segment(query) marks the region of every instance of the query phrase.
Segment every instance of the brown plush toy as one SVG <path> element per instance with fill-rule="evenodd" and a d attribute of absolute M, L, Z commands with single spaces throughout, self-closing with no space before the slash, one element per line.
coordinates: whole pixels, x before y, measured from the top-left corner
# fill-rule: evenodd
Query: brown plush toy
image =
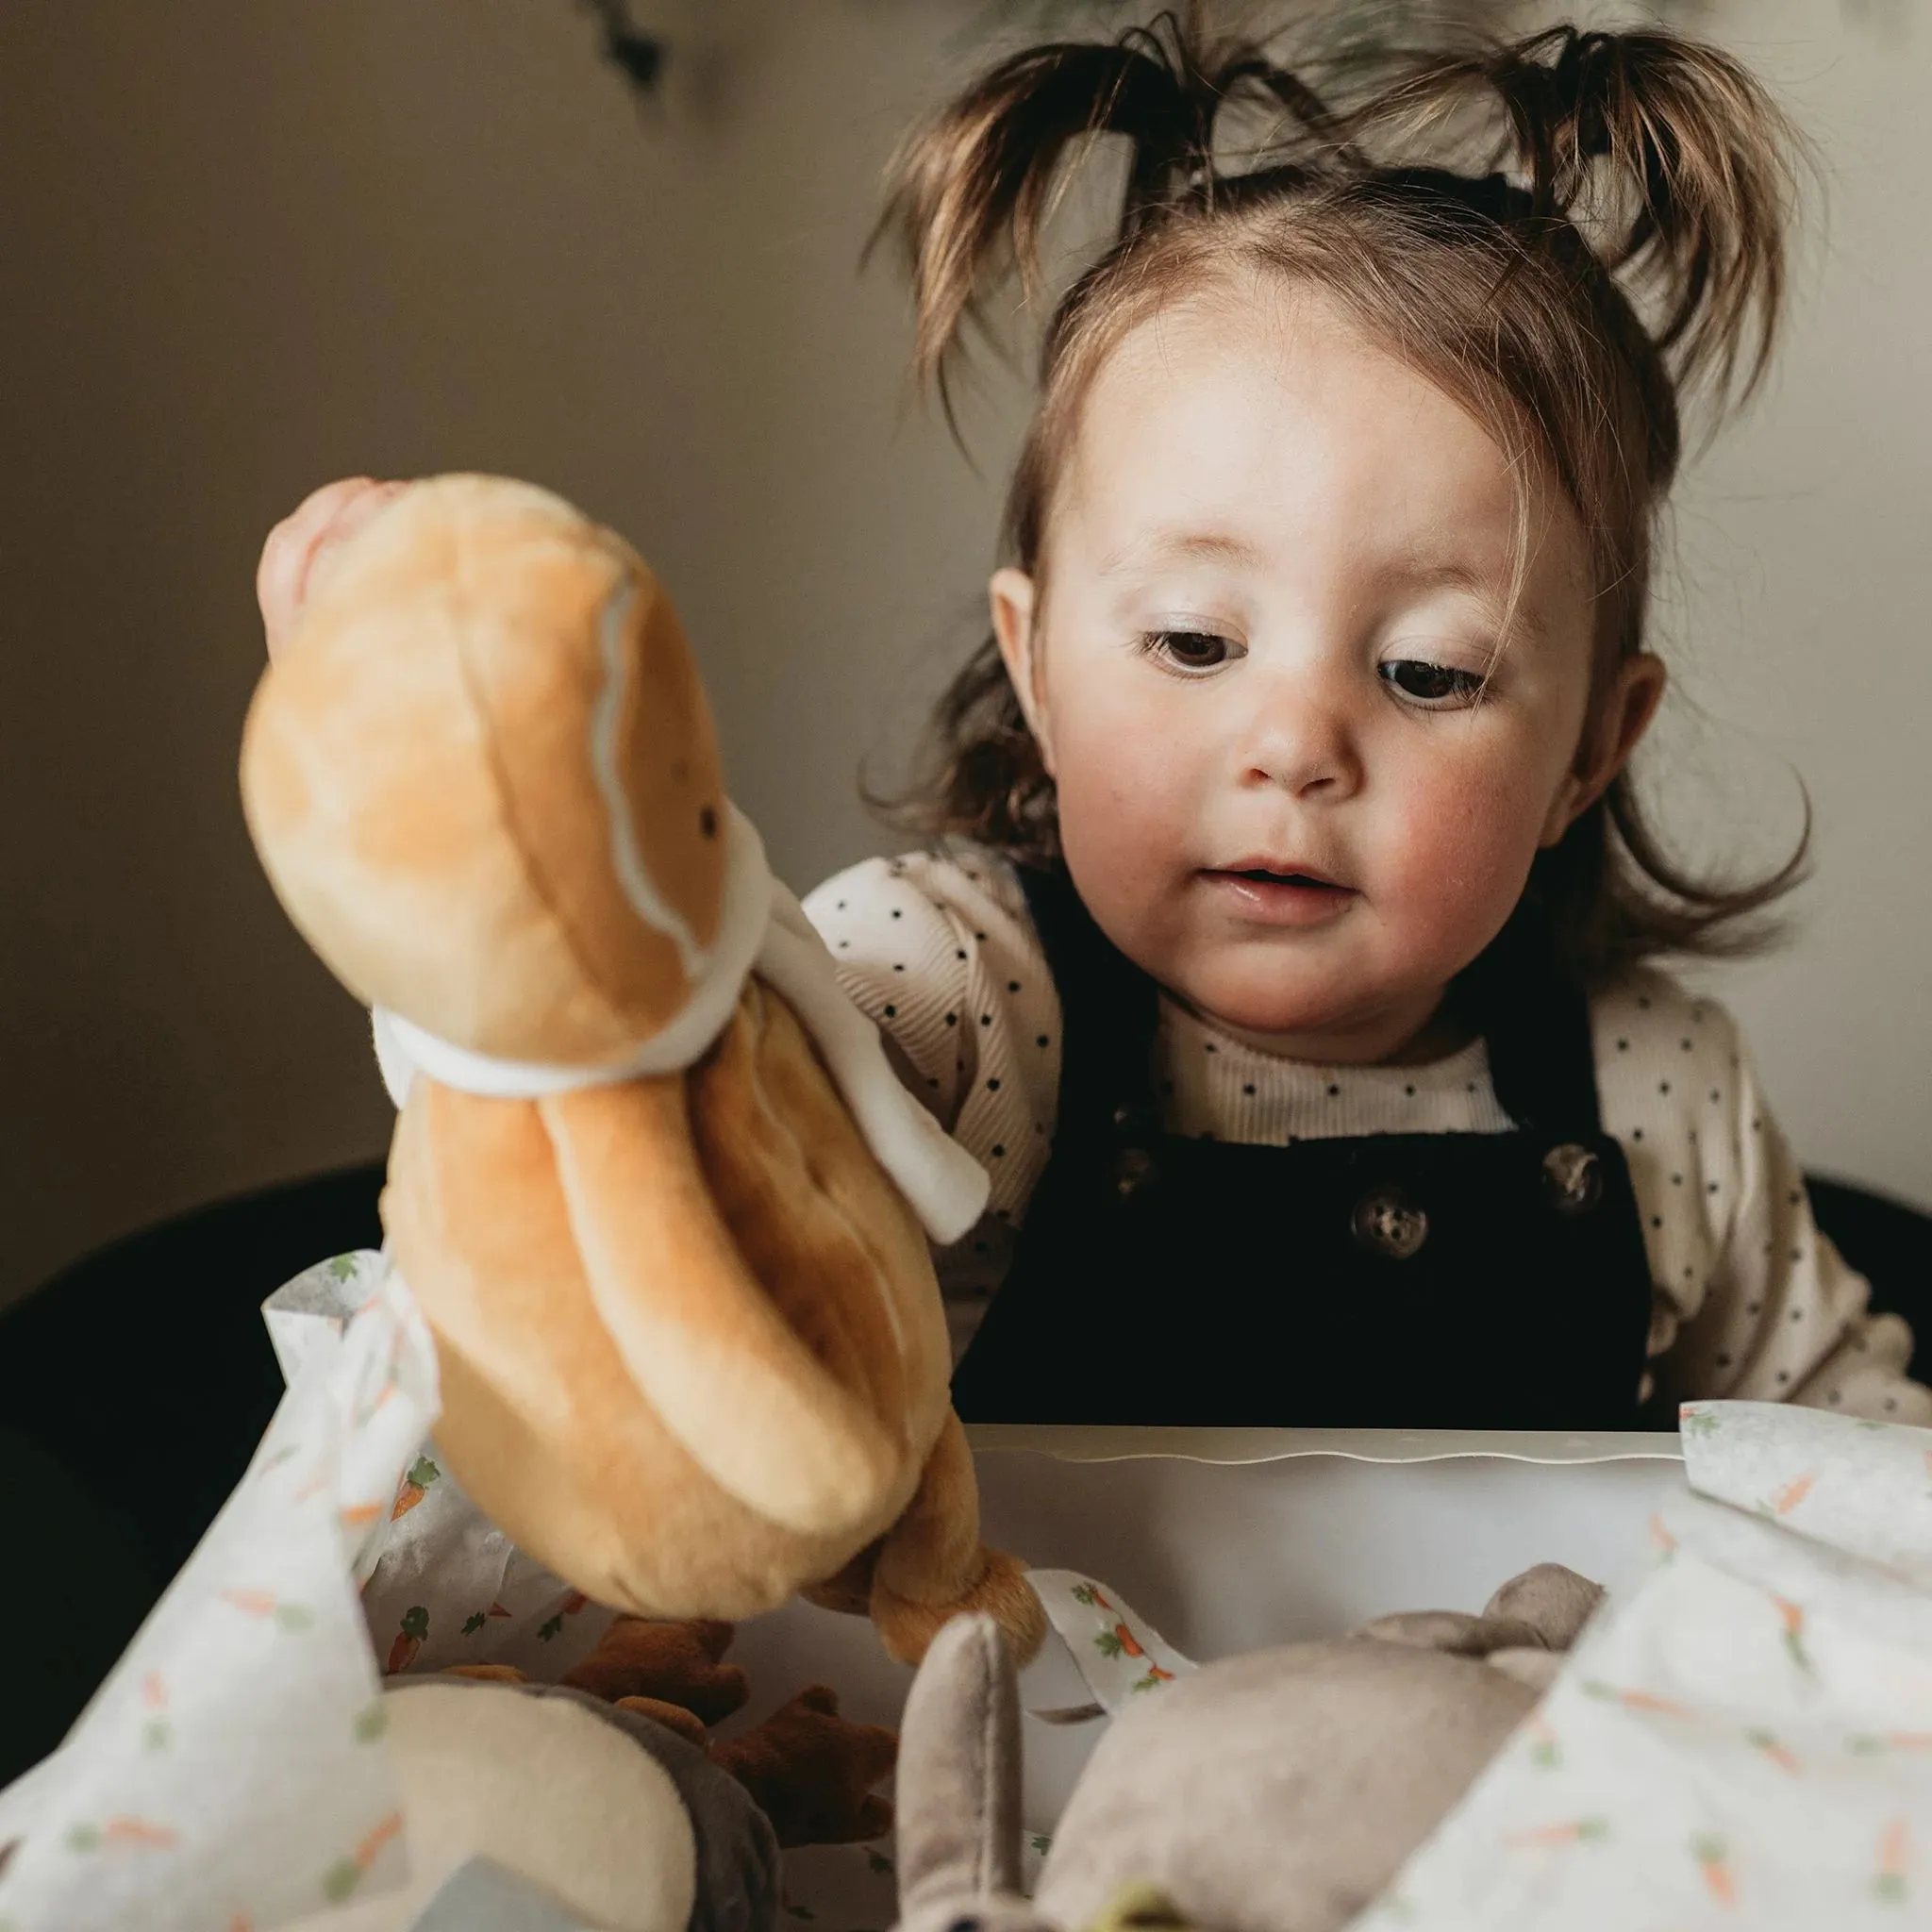
<path fill-rule="evenodd" d="M 741 1785 L 771 1824 L 780 1848 L 870 1841 L 892 1829 L 892 1807 L 873 1790 L 891 1773 L 896 1756 L 896 1735 L 883 1727 L 856 1724 L 840 1715 L 836 1692 L 824 1685 L 808 1686 L 751 1730 L 728 1740 L 711 1740 L 707 1730 L 742 1708 L 751 1692 L 745 1672 L 721 1661 L 735 1634 L 732 1625 L 713 1619 L 666 1623 L 622 1616 L 614 1621 L 592 1654 L 562 1676 L 562 1684 L 655 1722 L 708 1752 L 712 1762 Z M 506 1665 L 458 1666 L 445 1674 L 503 1682 L 524 1682 L 523 1674 Z"/>
<path fill-rule="evenodd" d="M 896 1083 L 874 1031 L 838 991 L 828 954 L 766 868 L 757 834 L 725 799 L 707 701 L 675 612 L 648 569 L 621 541 L 546 491 L 493 478 L 446 476 L 405 490 L 331 559 L 251 709 L 242 759 L 243 802 L 263 865 L 292 919 L 340 978 L 371 1006 L 406 1086 L 382 1209 L 392 1255 L 435 1335 L 441 1384 L 439 1446 L 466 1491 L 523 1548 L 599 1603 L 649 1617 L 743 1617 L 823 1583 L 831 1601 L 870 1609 L 891 1654 L 912 1662 L 950 1614 L 986 1610 L 1024 1657 L 1043 1635 L 1043 1617 L 1015 1561 L 981 1546 L 974 1465 L 948 1397 L 949 1346 L 926 1238 L 956 1239 L 984 1205 L 986 1177 Z"/>
<path fill-rule="evenodd" d="M 750 1698 L 750 1681 L 743 1669 L 721 1662 L 736 1633 L 731 1624 L 711 1618 L 664 1622 L 620 1615 L 608 1628 L 594 1652 L 564 1674 L 562 1681 L 610 1703 L 652 1704 L 696 1722 L 700 1733 L 736 1713 Z"/>

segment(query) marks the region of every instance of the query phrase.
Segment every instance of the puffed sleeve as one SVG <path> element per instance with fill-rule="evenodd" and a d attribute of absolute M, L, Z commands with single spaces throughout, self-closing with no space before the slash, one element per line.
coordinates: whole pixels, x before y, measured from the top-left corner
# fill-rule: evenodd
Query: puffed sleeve
<path fill-rule="evenodd" d="M 1055 1122 L 1059 1065 L 1060 1016 L 1058 998 L 1011 868 L 991 854 L 968 847 L 867 860 L 827 880 L 803 902 L 825 940 L 849 995 L 881 1027 L 902 1077 L 941 1123 L 990 1171 L 991 1189 L 986 1216 L 966 1238 L 935 1257 L 958 1351 L 963 1349 L 990 1295 L 1003 1278 L 1027 1203 L 1044 1167 Z"/>
<path fill-rule="evenodd" d="M 1700 1302 L 1685 1320 L 1661 1367 L 1665 1388 L 1679 1395 L 1795 1402 L 1878 1420 L 1932 1424 L 1932 1392 L 1907 1375 L 1914 1338 L 1899 1316 L 1868 1314 L 1869 1283 L 1843 1260 L 1814 1222 L 1802 1171 L 1768 1106 L 1748 1049 L 1724 1008 L 1704 1003 L 1725 1051 L 1728 1076 L 1712 1089 L 1724 1096 L 1705 1134 L 1711 1141 L 1694 1167 L 1706 1223 L 1703 1246 L 1714 1258 Z"/>

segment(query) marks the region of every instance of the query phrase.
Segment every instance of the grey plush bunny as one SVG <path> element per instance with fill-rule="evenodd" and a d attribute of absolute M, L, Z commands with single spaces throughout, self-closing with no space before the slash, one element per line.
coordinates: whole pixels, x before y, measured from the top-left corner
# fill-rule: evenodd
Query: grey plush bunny
<path fill-rule="evenodd" d="M 961 1618 L 941 1633 L 917 1677 L 904 1716 L 897 1789 L 902 1932 L 1087 1932 L 1136 1884 L 1155 1888 L 1181 1922 L 1208 1932 L 1336 1932 L 1376 1898 L 1533 1706 L 1603 1592 L 1558 1566 L 1541 1566 L 1503 1586 L 1480 1617 L 1438 1611 L 1386 1618 L 1349 1638 L 1287 1646 L 1210 1664 L 1151 1695 L 1117 1720 L 1095 1750 L 1058 1824 L 1032 1902 L 1019 1892 L 1021 1740 L 1016 1673 L 991 1621 Z M 1158 1922 L 1129 1911 L 1128 1924 Z"/>

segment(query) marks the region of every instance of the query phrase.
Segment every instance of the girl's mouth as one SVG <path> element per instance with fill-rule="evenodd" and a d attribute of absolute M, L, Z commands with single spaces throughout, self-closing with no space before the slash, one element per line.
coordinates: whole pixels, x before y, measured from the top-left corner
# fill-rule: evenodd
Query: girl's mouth
<path fill-rule="evenodd" d="M 1204 871 L 1200 875 L 1217 893 L 1225 895 L 1245 920 L 1285 926 L 1320 925 L 1340 915 L 1357 896 L 1355 891 L 1312 872 L 1274 870 L 1263 865 Z"/>

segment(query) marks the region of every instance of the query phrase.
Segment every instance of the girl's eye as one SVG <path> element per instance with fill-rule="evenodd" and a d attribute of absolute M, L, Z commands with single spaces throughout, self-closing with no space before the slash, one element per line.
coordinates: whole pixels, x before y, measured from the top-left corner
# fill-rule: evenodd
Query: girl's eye
<path fill-rule="evenodd" d="M 1426 706 L 1445 708 L 1471 703 L 1480 694 L 1487 681 L 1484 675 L 1421 660 L 1393 658 L 1378 666 L 1379 676 L 1407 699 Z"/>
<path fill-rule="evenodd" d="M 1169 630 L 1142 634 L 1141 651 L 1170 669 L 1184 673 L 1198 673 L 1215 670 L 1241 654 L 1241 647 L 1231 640 L 1214 633 L 1190 630 Z"/>

